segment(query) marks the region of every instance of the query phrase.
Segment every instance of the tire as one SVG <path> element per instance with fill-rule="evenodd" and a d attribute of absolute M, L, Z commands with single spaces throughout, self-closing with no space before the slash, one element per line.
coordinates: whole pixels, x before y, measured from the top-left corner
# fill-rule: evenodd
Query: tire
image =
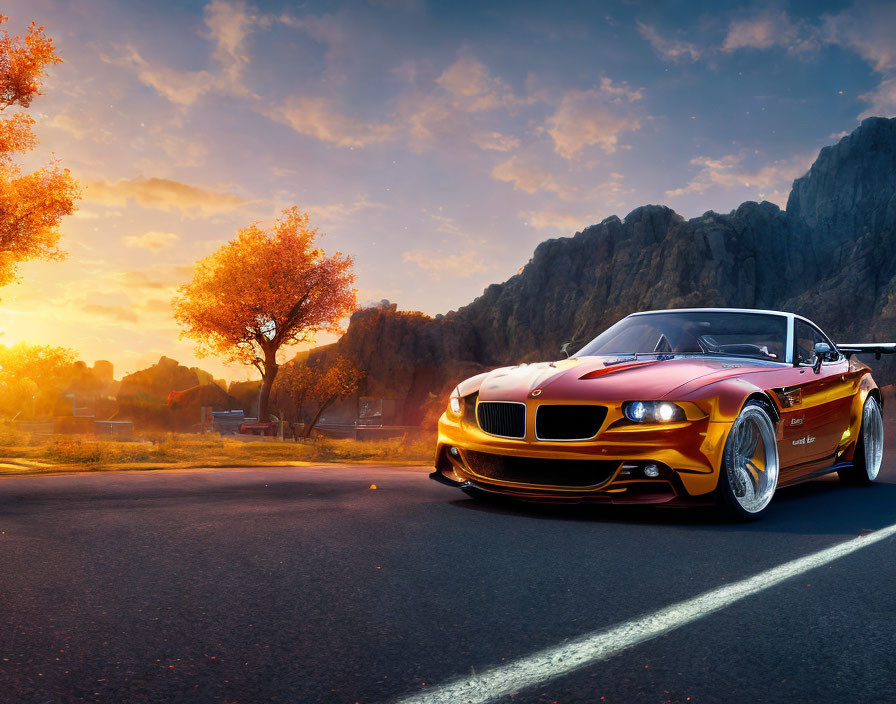
<path fill-rule="evenodd" d="M 878 477 L 882 461 L 884 434 L 883 423 L 879 404 L 873 396 L 869 396 L 866 400 L 863 409 L 861 426 L 854 453 L 852 466 L 846 467 L 838 470 L 838 476 L 843 484 L 867 486 L 872 484 Z"/>
<path fill-rule="evenodd" d="M 771 500 L 777 486 L 779 471 L 779 459 L 774 425 L 766 406 L 759 401 L 749 401 L 732 424 L 727 438 L 720 469 L 717 491 L 717 505 L 728 517 L 740 521 L 756 520 L 761 517 Z"/>

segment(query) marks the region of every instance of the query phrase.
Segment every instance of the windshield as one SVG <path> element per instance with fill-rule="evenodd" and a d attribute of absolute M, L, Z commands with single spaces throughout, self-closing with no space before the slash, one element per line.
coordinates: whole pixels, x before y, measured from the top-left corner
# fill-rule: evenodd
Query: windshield
<path fill-rule="evenodd" d="M 677 311 L 633 315 L 625 318 L 606 330 L 580 350 L 573 356 L 622 355 L 719 355 L 745 357 L 784 362 L 787 336 L 787 318 L 782 315 L 738 312 Z"/>

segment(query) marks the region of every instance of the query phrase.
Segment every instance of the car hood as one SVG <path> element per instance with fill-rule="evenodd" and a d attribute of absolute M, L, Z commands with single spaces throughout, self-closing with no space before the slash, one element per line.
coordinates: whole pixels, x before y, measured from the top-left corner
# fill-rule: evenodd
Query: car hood
<path fill-rule="evenodd" d="M 679 358 L 661 360 L 649 359 L 616 362 L 614 357 L 581 357 L 546 363 L 525 364 L 497 369 L 469 380 L 460 386 L 461 395 L 474 392 L 478 384 L 479 399 L 483 401 L 523 401 L 537 390 L 539 399 L 546 401 L 565 401 L 588 400 L 621 401 L 634 399 L 655 400 L 671 397 L 677 389 L 698 379 L 702 382 L 701 386 L 730 377 L 769 370 L 773 365 L 759 361 L 733 359 Z M 688 391 L 694 391 L 694 385 L 690 385 Z"/>

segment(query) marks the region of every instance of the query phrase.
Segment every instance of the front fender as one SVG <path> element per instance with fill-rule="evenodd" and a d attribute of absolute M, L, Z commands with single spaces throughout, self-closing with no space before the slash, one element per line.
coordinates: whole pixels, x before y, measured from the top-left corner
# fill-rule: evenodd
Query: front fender
<path fill-rule="evenodd" d="M 684 396 L 679 399 L 692 402 L 701 407 L 709 416 L 711 422 L 732 423 L 737 417 L 743 407 L 750 398 L 760 398 L 769 403 L 773 412 L 773 421 L 777 421 L 780 417 L 781 408 L 778 400 L 757 385 L 741 378 L 727 378 L 701 387 Z"/>

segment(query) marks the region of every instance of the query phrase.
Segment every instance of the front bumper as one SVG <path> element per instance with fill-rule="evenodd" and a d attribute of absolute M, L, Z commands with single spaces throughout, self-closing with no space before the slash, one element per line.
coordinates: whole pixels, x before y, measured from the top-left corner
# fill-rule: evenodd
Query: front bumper
<path fill-rule="evenodd" d="M 536 440 L 532 432 L 522 439 L 507 439 L 486 434 L 473 422 L 445 414 L 440 418 L 435 470 L 430 476 L 436 481 L 467 490 L 498 494 L 531 501 L 636 504 L 693 504 L 708 501 L 716 488 L 721 457 L 730 423 L 711 421 L 706 417 L 661 425 L 636 425 L 623 421 L 620 413 L 611 409 L 595 439 L 587 441 L 557 442 Z M 660 477 L 647 478 L 635 468 L 654 463 L 660 468 Z M 532 466 L 544 465 L 542 471 L 533 473 Z"/>

